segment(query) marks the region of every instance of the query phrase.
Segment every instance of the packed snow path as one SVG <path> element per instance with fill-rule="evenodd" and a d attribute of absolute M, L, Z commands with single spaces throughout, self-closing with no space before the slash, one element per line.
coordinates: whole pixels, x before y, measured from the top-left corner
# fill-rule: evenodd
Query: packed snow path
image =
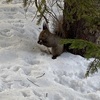
<path fill-rule="evenodd" d="M 73 55 L 69 53 L 64 53 L 56 59 L 54 60 L 51 59 L 51 55 L 45 52 L 46 48 L 37 44 L 37 38 L 41 30 L 41 26 L 37 26 L 36 24 L 36 20 L 32 21 L 32 19 L 35 13 L 35 11 L 33 7 L 29 9 L 25 17 L 25 12 L 20 2 L 15 2 L 8 4 L 3 0 L 1 0 L 0 3 L 0 100 L 100 100 L 100 72 L 94 74 L 87 78 L 84 78 L 85 73 L 88 65 L 90 61 L 87 60 L 77 55 Z"/>

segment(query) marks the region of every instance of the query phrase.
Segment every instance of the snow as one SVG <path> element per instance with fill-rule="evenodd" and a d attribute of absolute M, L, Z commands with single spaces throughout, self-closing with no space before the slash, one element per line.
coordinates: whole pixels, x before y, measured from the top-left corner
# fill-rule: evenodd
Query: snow
<path fill-rule="evenodd" d="M 1 0 L 0 3 L 0 100 L 100 100 L 100 71 L 86 78 L 84 76 L 88 67 L 88 65 L 92 59 L 88 60 L 78 55 L 74 55 L 69 53 L 64 53 L 56 59 L 55 60 L 51 59 L 51 55 L 47 52 L 47 48 L 38 44 L 37 43 L 39 33 L 41 30 L 41 25 L 37 25 L 36 23 L 37 19 L 36 18 L 33 22 L 32 19 L 34 16 L 35 10 L 34 6 L 29 8 L 27 13 L 25 14 L 21 1 L 19 0 L 16 3 L 15 1 L 9 4 L 8 4 L 3 0 Z"/>

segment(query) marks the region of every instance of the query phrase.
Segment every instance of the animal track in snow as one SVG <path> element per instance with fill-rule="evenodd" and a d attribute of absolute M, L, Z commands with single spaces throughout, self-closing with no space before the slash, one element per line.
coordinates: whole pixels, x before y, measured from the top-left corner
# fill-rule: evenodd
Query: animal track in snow
<path fill-rule="evenodd" d="M 3 37 L 5 38 L 9 38 L 13 36 L 13 34 L 11 33 L 9 29 L 3 29 L 5 30 L 0 30 L 0 38 L 4 38 Z"/>
<path fill-rule="evenodd" d="M 18 66 L 19 67 L 15 66 L 13 69 L 14 72 L 15 70 L 15 72 L 19 70 L 20 67 Z"/>
<path fill-rule="evenodd" d="M 35 65 L 40 63 L 40 61 L 36 60 L 27 59 L 25 60 L 28 64 L 33 65 Z"/>
<path fill-rule="evenodd" d="M 41 94 L 34 90 L 33 92 L 36 96 L 41 97 Z"/>
<path fill-rule="evenodd" d="M 9 76 L 7 75 L 5 75 L 5 74 L 1 76 L 1 77 L 5 79 Z"/>
<path fill-rule="evenodd" d="M 13 25 L 17 27 L 23 28 L 25 26 L 23 24 L 19 23 L 14 23 Z"/>
<path fill-rule="evenodd" d="M 83 73 L 79 73 L 69 72 L 64 71 L 60 72 L 56 72 L 56 71 L 52 73 L 55 75 L 57 75 L 54 80 L 57 84 L 68 86 L 76 91 L 78 91 L 82 92 L 81 89 L 82 91 L 82 87 L 84 83 L 84 79 L 83 76 L 84 78 Z M 77 78 L 77 82 L 76 80 Z M 69 80 L 69 81 L 68 82 L 68 80 Z"/>
<path fill-rule="evenodd" d="M 27 93 L 26 92 L 22 92 L 22 93 L 24 97 L 28 97 L 31 96 Z"/>

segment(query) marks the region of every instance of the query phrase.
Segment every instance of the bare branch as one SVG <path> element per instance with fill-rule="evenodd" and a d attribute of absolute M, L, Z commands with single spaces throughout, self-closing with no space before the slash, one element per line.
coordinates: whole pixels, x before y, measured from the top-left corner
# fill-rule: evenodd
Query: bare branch
<path fill-rule="evenodd" d="M 34 84 L 36 86 L 41 87 L 35 83 L 27 78 L 27 80 Z"/>
<path fill-rule="evenodd" d="M 41 76 L 35 77 L 38 78 L 42 77 L 46 74 L 44 72 Z"/>
<path fill-rule="evenodd" d="M 44 14 L 46 7 L 46 5 L 44 5 L 44 8 L 42 12 L 41 11 L 39 8 L 37 1 L 38 0 L 35 0 L 35 4 L 37 8 L 37 9 L 41 16 L 45 19 L 46 23 L 48 23 L 48 20 Z"/>

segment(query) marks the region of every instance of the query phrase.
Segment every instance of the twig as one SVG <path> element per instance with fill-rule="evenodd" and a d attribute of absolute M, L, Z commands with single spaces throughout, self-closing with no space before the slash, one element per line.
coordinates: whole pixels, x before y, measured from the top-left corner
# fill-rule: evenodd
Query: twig
<path fill-rule="evenodd" d="M 44 72 L 41 76 L 35 77 L 38 78 L 42 77 L 46 74 Z"/>
<path fill-rule="evenodd" d="M 35 85 L 39 87 L 40 87 L 40 86 L 36 84 L 27 78 L 28 82 L 29 81 Z"/>
<path fill-rule="evenodd" d="M 37 10 L 35 14 L 35 15 L 32 20 L 32 21 L 36 18 L 37 14 Z"/>
<path fill-rule="evenodd" d="M 38 2 L 39 1 L 35 0 L 35 5 L 37 9 L 37 11 L 41 14 L 39 15 L 43 15 L 42 16 L 45 20 L 47 24 L 48 22 L 48 20 L 44 14 L 44 12 L 46 9 L 46 5 L 44 6 L 44 10 L 41 12 L 40 8 L 39 10 Z"/>
<path fill-rule="evenodd" d="M 48 97 L 48 93 L 46 93 L 46 97 Z"/>

